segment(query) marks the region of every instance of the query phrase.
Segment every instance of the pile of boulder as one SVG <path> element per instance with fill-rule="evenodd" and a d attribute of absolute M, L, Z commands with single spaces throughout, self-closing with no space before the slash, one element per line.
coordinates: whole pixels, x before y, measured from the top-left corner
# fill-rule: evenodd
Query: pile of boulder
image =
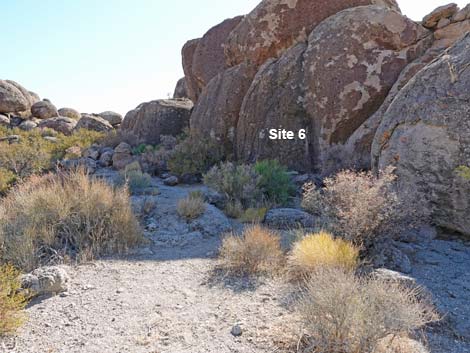
<path fill-rule="evenodd" d="M 41 129 L 48 128 L 64 134 L 69 135 L 75 131 L 81 129 L 87 129 L 102 132 L 107 132 L 117 128 L 121 125 L 123 118 L 120 114 L 108 111 L 98 114 L 81 114 L 77 110 L 70 108 L 65 108 L 57 109 L 55 105 L 48 99 L 41 100 L 38 95 L 25 89 L 22 85 L 10 80 L 0 80 L 0 126 L 17 127 L 24 130 L 29 131 L 37 128 Z"/>
<path fill-rule="evenodd" d="M 274 158 L 291 168 L 303 172 L 311 172 L 326 176 L 346 168 L 377 171 L 391 164 L 396 166 L 402 191 L 418 188 L 427 197 L 437 225 L 466 234 L 470 234 L 470 191 L 470 182 L 458 176 L 456 168 L 470 165 L 469 73 L 470 17 L 470 5 L 460 10 L 455 3 L 438 8 L 418 23 L 401 14 L 398 4 L 393 0 L 343 0 L 323 1 L 301 0 L 291 1 L 263 0 L 250 14 L 225 21 L 211 29 L 201 38 L 188 41 L 182 49 L 182 59 L 185 76 L 177 85 L 175 97 L 187 97 L 195 103 L 190 118 L 191 135 L 214 139 L 239 161 L 252 162 L 261 159 Z M 284 129 L 295 132 L 306 130 L 305 139 L 273 140 L 268 132 L 272 129 Z"/>

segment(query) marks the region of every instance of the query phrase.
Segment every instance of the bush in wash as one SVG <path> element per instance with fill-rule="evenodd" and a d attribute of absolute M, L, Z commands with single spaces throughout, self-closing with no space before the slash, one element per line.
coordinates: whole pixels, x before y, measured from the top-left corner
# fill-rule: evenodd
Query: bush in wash
<path fill-rule="evenodd" d="M 279 236 L 271 230 L 262 227 L 257 224 L 246 229 L 241 236 L 233 235 L 228 235 L 224 239 L 220 249 L 220 253 L 221 267 L 228 272 L 234 274 L 261 274 L 272 273 L 278 270 L 282 264 L 284 255 L 281 249 L 280 240 Z"/>
<path fill-rule="evenodd" d="M 201 216 L 205 212 L 206 208 L 205 200 L 200 192 L 191 192 L 189 196 L 179 201 L 177 207 L 177 211 L 180 216 L 188 220 L 192 220 L 197 218 Z"/>
<path fill-rule="evenodd" d="M 284 205 L 288 202 L 290 197 L 295 193 L 295 188 L 288 173 L 287 168 L 283 166 L 276 160 L 266 160 L 255 163 L 254 169 L 260 177 L 258 184 L 258 186 L 262 191 L 266 200 L 271 203 L 278 205 Z"/>
<path fill-rule="evenodd" d="M 341 172 L 335 176 L 324 181 L 325 189 L 318 189 L 313 185 L 306 185 L 303 197 L 302 206 L 309 212 L 318 216 L 322 223 L 322 227 L 329 230 L 334 234 L 342 237 L 358 246 L 368 248 L 380 238 L 386 236 L 391 237 L 396 234 L 400 234 L 404 229 L 418 224 L 426 218 L 425 207 L 415 207 L 416 195 L 409 194 L 400 198 L 395 189 L 395 177 L 393 168 L 387 168 L 378 178 L 370 173 L 362 172 L 358 173 L 350 171 Z"/>
<path fill-rule="evenodd" d="M 20 282 L 19 277 L 20 273 L 10 265 L 0 266 L 0 338 L 3 336 L 14 333 L 16 329 L 20 327 L 24 320 L 25 316 L 23 310 L 26 304 L 26 296 L 20 292 Z"/>
<path fill-rule="evenodd" d="M 168 161 L 168 165 L 169 169 L 172 173 L 180 176 L 185 175 L 201 175 L 209 170 L 214 165 L 223 159 L 223 155 L 221 147 L 214 141 L 206 139 L 200 139 L 193 137 L 189 137 L 177 145 L 173 151 L 171 156 Z"/>
<path fill-rule="evenodd" d="M 358 265 L 359 253 L 359 249 L 353 245 L 341 239 L 336 239 L 329 233 L 322 231 L 315 234 L 308 234 L 296 243 L 294 245 L 288 260 L 289 272 L 292 278 L 297 279 L 306 278 L 317 269 L 323 267 L 332 267 L 341 268 L 349 270 L 354 270 Z"/>
<path fill-rule="evenodd" d="M 384 280 L 373 277 L 359 277 L 351 271 L 331 267 L 319 268 L 312 274 L 306 284 L 305 289 L 298 304 L 298 310 L 305 322 L 308 339 L 309 352 L 348 353 L 375 353 L 378 345 L 386 338 L 392 336 L 401 337 L 406 336 L 432 322 L 438 320 L 438 316 L 430 305 L 423 299 L 424 295 L 419 288 L 411 288 L 404 286 L 397 282 Z"/>
<path fill-rule="evenodd" d="M 151 184 L 151 175 L 142 172 L 139 162 L 136 161 L 126 166 L 124 170 L 120 172 L 120 180 L 118 180 L 118 185 L 127 185 L 131 193 L 135 193 L 150 186 Z"/>
<path fill-rule="evenodd" d="M 141 242 L 142 238 L 138 223 L 131 209 L 128 192 L 125 188 L 111 188 L 105 181 L 90 179 L 83 171 L 77 171 L 70 174 L 35 176 L 9 193 L 0 203 L 0 262 L 12 264 L 25 271 L 29 271 L 39 266 L 71 259 L 81 260 L 103 255 L 123 252 Z"/>

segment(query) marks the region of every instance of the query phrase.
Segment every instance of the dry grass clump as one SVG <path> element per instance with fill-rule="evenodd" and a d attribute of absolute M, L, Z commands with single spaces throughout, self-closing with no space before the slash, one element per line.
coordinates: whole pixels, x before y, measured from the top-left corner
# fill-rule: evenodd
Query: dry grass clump
<path fill-rule="evenodd" d="M 151 184 L 151 177 L 148 173 L 143 173 L 141 168 L 139 162 L 136 161 L 126 166 L 124 170 L 120 172 L 120 180 L 118 180 L 118 185 L 127 185 L 127 186 L 132 194 L 136 193 L 150 186 Z"/>
<path fill-rule="evenodd" d="M 425 211 L 427 207 L 415 207 L 413 199 L 415 195 L 409 195 L 406 199 L 397 195 L 395 183 L 396 178 L 393 168 L 387 168 L 378 178 L 370 173 L 346 171 L 342 172 L 331 178 L 325 179 L 325 189 L 317 189 L 313 184 L 305 187 L 302 205 L 308 212 L 318 215 L 321 219 L 323 227 L 359 246 L 368 248 L 375 243 L 378 238 L 387 236 L 391 237 L 400 233 L 407 228 L 421 222 L 426 216 Z"/>
<path fill-rule="evenodd" d="M 294 246 L 288 259 L 288 268 L 291 278 L 300 279 L 307 277 L 317 269 L 321 267 L 333 267 L 351 270 L 355 270 L 359 262 L 359 249 L 350 243 L 341 239 L 336 239 L 329 233 L 322 231 L 318 233 L 307 235 L 297 242 Z"/>
<path fill-rule="evenodd" d="M 14 333 L 16 329 L 21 326 L 25 318 L 23 310 L 28 299 L 19 290 L 21 286 L 19 278 L 20 273 L 10 265 L 0 266 L 0 337 L 5 335 Z"/>
<path fill-rule="evenodd" d="M 241 236 L 234 235 L 230 235 L 225 238 L 220 249 L 220 258 L 223 269 L 232 274 L 263 274 L 276 272 L 282 263 L 284 255 L 281 249 L 280 240 L 279 236 L 271 230 L 262 227 L 257 224 L 246 229 Z"/>
<path fill-rule="evenodd" d="M 89 178 L 83 171 L 76 171 L 69 174 L 34 177 L 11 192 L 0 204 L 0 261 L 11 263 L 22 270 L 29 271 L 39 266 L 62 261 L 66 258 L 79 260 L 112 253 L 121 253 L 136 245 L 142 240 L 140 228 L 131 208 L 128 192 L 125 188 L 112 188 L 104 181 Z"/>
<path fill-rule="evenodd" d="M 373 353 L 380 341 L 391 335 L 398 336 L 406 336 L 432 322 L 438 320 L 438 316 L 430 305 L 423 300 L 420 289 L 406 287 L 397 282 L 393 282 L 371 277 L 358 277 L 351 271 L 329 267 L 324 267 L 314 272 L 306 283 L 305 290 L 299 302 L 299 312 L 303 318 L 310 337 L 307 352 L 324 353 Z"/>
<path fill-rule="evenodd" d="M 192 220 L 197 218 L 201 216 L 206 210 L 206 204 L 202 194 L 197 192 L 194 192 L 189 194 L 186 198 L 180 200 L 177 205 L 177 211 L 180 216 L 188 220 Z"/>

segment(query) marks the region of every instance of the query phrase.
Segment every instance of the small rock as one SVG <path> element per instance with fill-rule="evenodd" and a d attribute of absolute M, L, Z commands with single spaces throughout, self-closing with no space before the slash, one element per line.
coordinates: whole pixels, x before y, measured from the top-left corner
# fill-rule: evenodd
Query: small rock
<path fill-rule="evenodd" d="M 21 288 L 32 291 L 34 295 L 40 296 L 41 295 L 56 294 L 67 291 L 68 287 L 69 277 L 67 273 L 63 268 L 53 266 L 49 267 L 44 267 L 34 270 L 32 273 L 21 276 Z"/>
<path fill-rule="evenodd" d="M 124 293 L 125 290 L 122 288 L 118 288 L 116 291 L 117 294 L 121 294 Z"/>
<path fill-rule="evenodd" d="M 113 159 L 114 151 L 110 150 L 112 151 L 108 151 L 102 152 L 102 153 L 99 160 L 99 165 L 103 167 L 110 167 L 113 163 Z"/>
<path fill-rule="evenodd" d="M 418 286 L 416 281 L 414 278 L 410 277 L 398 272 L 383 268 L 382 268 L 375 270 L 372 275 L 374 277 L 384 280 L 392 282 L 397 282 L 402 284 L 408 287 L 413 288 Z"/>
<path fill-rule="evenodd" d="M 36 128 L 39 125 L 34 122 L 30 120 L 24 120 L 19 126 L 19 128 L 25 131 L 30 131 Z"/>
<path fill-rule="evenodd" d="M 83 152 L 82 156 L 86 158 L 90 158 L 94 160 L 98 160 L 100 156 L 99 147 L 95 146 L 91 146 L 91 147 L 87 149 Z"/>
<path fill-rule="evenodd" d="M 231 330 L 231 334 L 235 337 L 239 337 L 241 336 L 243 332 L 242 333 L 242 328 L 238 325 L 234 325 L 236 326 L 233 326 Z"/>
<path fill-rule="evenodd" d="M 278 229 L 288 229 L 305 228 L 309 228 L 314 227 L 315 223 L 315 218 L 310 214 L 304 211 L 298 209 L 284 208 L 279 208 L 277 209 L 273 209 L 268 211 L 265 218 L 264 222 L 267 226 Z"/>
<path fill-rule="evenodd" d="M 163 180 L 163 183 L 168 186 L 174 186 L 178 185 L 179 181 L 177 177 L 175 176 L 171 176 Z"/>

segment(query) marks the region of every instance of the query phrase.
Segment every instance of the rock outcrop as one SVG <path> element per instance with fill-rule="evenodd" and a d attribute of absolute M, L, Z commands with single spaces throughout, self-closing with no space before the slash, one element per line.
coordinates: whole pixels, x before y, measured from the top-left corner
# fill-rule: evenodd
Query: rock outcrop
<path fill-rule="evenodd" d="M 77 120 L 64 116 L 60 116 L 62 117 L 57 117 L 43 120 L 39 122 L 38 127 L 41 128 L 49 128 L 65 135 L 71 135 L 73 131 L 77 124 Z"/>
<path fill-rule="evenodd" d="M 297 170 L 310 170 L 312 163 L 312 153 L 311 142 L 308 138 L 304 140 L 296 139 L 282 141 L 269 139 L 269 129 L 286 129 L 292 131 L 299 131 L 306 128 L 306 133 L 311 133 L 312 127 L 303 106 L 304 91 L 303 86 L 303 56 L 307 44 L 301 43 L 288 50 L 283 56 L 277 60 L 271 59 L 261 67 L 254 79 L 243 101 L 237 126 L 237 156 L 244 161 L 251 162 L 258 160 L 277 158 L 282 164 Z"/>
<path fill-rule="evenodd" d="M 255 74 L 255 72 L 250 65 L 244 63 L 229 69 L 213 78 L 203 92 L 197 103 L 191 116 L 191 132 L 197 136 L 215 139 L 225 146 L 228 153 L 233 153 L 236 139 L 235 135 L 237 127 L 239 115 L 243 100 L 249 88 Z"/>
<path fill-rule="evenodd" d="M 108 132 L 114 129 L 113 128 L 113 127 L 109 122 L 98 116 L 86 114 L 82 114 L 82 118 L 80 119 L 76 125 L 75 130 L 86 129 L 95 131 L 100 132 Z"/>
<path fill-rule="evenodd" d="M 200 39 L 194 39 L 189 41 L 183 46 L 182 51 L 182 62 L 183 68 L 185 75 L 186 81 L 186 85 L 188 98 L 194 102 L 196 102 L 199 96 L 200 92 L 195 81 L 192 80 L 193 72 L 193 61 L 195 52 Z"/>
<path fill-rule="evenodd" d="M 35 97 L 30 94 L 27 90 L 17 83 L 13 81 L 9 80 L 0 80 L 0 113 L 17 113 L 26 111 L 30 109 L 32 104 L 35 103 Z"/>
<path fill-rule="evenodd" d="M 99 114 L 97 115 L 107 121 L 114 127 L 118 126 L 122 123 L 123 119 L 122 115 L 118 113 L 111 111 L 106 111 Z"/>
<path fill-rule="evenodd" d="M 304 65 L 306 94 L 305 106 L 314 128 L 312 139 L 314 143 L 315 159 L 315 167 L 325 175 L 343 168 L 344 156 L 337 156 L 334 146 L 345 144 L 351 136 L 381 105 L 403 69 L 412 61 L 424 53 L 427 48 L 422 46 L 421 40 L 430 34 L 420 26 L 395 11 L 380 6 L 364 6 L 345 10 L 323 21 L 310 35 Z"/>
<path fill-rule="evenodd" d="M 357 6 L 376 4 L 391 7 L 399 11 L 398 6 L 394 0 L 330 0 L 326 1 L 298 0 L 263 0 L 253 11 L 244 18 L 241 22 L 230 34 L 225 45 L 226 61 L 229 66 L 236 66 L 244 61 L 248 61 L 255 66 L 260 66 L 268 59 L 280 56 L 285 50 L 298 43 L 306 40 L 310 32 L 325 19 L 345 9 Z"/>
<path fill-rule="evenodd" d="M 31 106 L 31 115 L 36 118 L 41 119 L 49 119 L 54 117 L 58 117 L 59 115 L 57 108 L 49 101 L 49 100 L 45 99 L 36 103 Z"/>
<path fill-rule="evenodd" d="M 178 81 L 175 88 L 173 96 L 173 99 L 177 99 L 188 98 L 186 79 L 185 77 L 184 77 L 179 80 Z"/>
<path fill-rule="evenodd" d="M 129 132 L 137 136 L 142 143 L 152 144 L 156 144 L 160 143 L 160 136 L 165 135 L 176 136 L 182 133 L 185 128 L 189 127 L 189 122 L 191 111 L 193 107 L 193 103 L 189 100 L 185 99 L 176 99 L 172 100 L 159 100 L 153 101 L 139 105 L 136 109 L 127 113 L 121 125 L 121 131 Z"/>
<path fill-rule="evenodd" d="M 427 196 L 435 223 L 444 228 L 470 235 L 470 182 L 456 172 L 460 166 L 470 166 L 470 94 L 470 70 L 468 70 L 470 59 L 470 35 L 468 34 L 447 52 L 418 72 L 410 82 L 402 88 L 388 108 L 375 136 L 372 152 L 374 170 L 384 169 L 387 165 L 395 165 L 401 192 L 406 192 L 411 189 L 417 189 Z"/>

